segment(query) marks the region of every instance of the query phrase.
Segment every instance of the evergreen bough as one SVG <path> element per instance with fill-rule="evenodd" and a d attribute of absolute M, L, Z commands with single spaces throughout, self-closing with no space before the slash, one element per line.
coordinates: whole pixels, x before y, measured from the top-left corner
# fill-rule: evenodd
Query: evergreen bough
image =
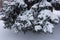
<path fill-rule="evenodd" d="M 9 1 L 4 1 L 3 6 L 1 13 L 3 14 L 2 19 L 4 21 L 5 27 L 4 28 L 15 30 L 15 32 L 18 32 L 23 31 L 24 33 L 28 31 L 38 32 L 42 31 L 41 30 L 45 32 L 49 32 L 52 33 L 53 32 L 54 24 L 60 23 L 59 22 L 59 18 L 54 14 L 53 13 L 53 7 L 55 7 L 53 3 L 53 1 L 49 0 L 51 1 L 47 0 L 15 0 L 8 2 Z M 56 3 L 56 2 L 55 1 L 55 3 Z"/>

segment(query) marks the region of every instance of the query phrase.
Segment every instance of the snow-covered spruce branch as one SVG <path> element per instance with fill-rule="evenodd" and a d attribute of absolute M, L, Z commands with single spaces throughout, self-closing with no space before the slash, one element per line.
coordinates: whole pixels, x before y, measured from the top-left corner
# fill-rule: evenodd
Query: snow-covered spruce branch
<path fill-rule="evenodd" d="M 49 2 L 46 0 L 40 0 L 42 1 L 38 0 L 39 1 L 35 0 L 14 0 L 10 2 L 6 1 L 4 1 L 4 6 L 3 4 L 2 12 L 5 16 L 2 17 L 2 20 L 4 20 L 5 27 L 3 28 L 8 28 L 14 30 L 16 31 L 14 32 L 18 32 L 23 31 L 25 33 L 27 31 L 39 32 L 41 30 L 45 32 L 49 32 L 52 33 L 53 32 L 54 24 L 59 23 L 59 18 L 54 14 L 53 13 L 53 8 L 51 2 Z M 32 3 L 33 3 L 33 4 L 32 5 Z"/>

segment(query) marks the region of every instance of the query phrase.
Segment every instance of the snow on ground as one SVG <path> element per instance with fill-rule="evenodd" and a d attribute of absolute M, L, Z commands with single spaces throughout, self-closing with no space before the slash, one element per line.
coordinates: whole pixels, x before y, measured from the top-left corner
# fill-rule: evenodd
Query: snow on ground
<path fill-rule="evenodd" d="M 3 28 L 3 21 L 0 20 L 0 40 L 60 40 L 60 22 L 59 24 L 55 26 L 53 34 L 45 33 L 42 32 L 38 33 L 27 32 L 26 34 L 22 33 L 23 32 L 18 33 L 12 32 L 14 31 L 8 30 Z M 60 18 L 60 11 L 53 10 L 55 11 L 53 12 L 54 14 L 59 16 Z"/>
<path fill-rule="evenodd" d="M 5 29 L 1 26 L 4 26 L 2 25 L 3 23 L 4 22 L 0 21 L 0 40 L 60 40 L 60 22 L 57 26 L 56 24 L 53 34 L 46 33 L 40 32 L 41 33 L 36 33 L 28 32 L 25 34 L 21 32 L 20 33 L 16 33 L 10 30 Z"/>
<path fill-rule="evenodd" d="M 57 10 L 53 10 L 53 13 L 59 17 L 60 17 L 60 10 L 56 11 Z"/>

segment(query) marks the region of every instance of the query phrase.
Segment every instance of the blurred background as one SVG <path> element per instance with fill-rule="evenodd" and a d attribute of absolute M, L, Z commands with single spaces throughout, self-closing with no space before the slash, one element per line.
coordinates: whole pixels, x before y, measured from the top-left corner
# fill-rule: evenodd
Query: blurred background
<path fill-rule="evenodd" d="M 12 1 L 10 0 L 0 0 L 0 9 L 2 7 L 3 1 Z"/>

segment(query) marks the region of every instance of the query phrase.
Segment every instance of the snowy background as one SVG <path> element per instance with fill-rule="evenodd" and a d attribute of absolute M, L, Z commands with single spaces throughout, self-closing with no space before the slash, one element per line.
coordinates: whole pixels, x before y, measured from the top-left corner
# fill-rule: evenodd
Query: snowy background
<path fill-rule="evenodd" d="M 4 29 L 3 26 L 3 21 L 0 21 L 0 40 L 60 40 L 60 23 L 56 25 L 55 26 L 53 34 L 45 33 L 39 32 L 41 33 L 36 33 L 28 32 L 25 34 L 21 32 L 20 33 L 16 33 L 10 30 Z M 54 11 L 55 15 L 57 13 L 58 16 L 60 12 L 60 11 Z"/>

